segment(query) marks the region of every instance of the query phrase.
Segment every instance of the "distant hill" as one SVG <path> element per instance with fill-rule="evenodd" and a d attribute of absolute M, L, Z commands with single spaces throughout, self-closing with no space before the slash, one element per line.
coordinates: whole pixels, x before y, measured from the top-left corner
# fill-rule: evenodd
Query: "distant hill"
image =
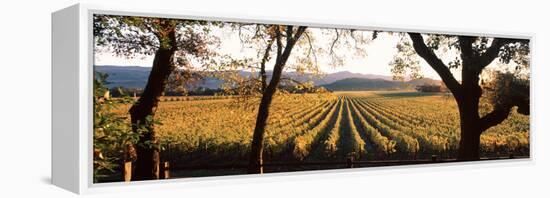
<path fill-rule="evenodd" d="M 391 76 L 387 76 L 371 74 L 366 74 L 354 73 L 346 71 L 331 73 L 321 77 L 316 77 L 307 74 L 301 75 L 294 72 L 285 72 L 282 76 L 290 77 L 302 81 L 312 80 L 316 86 L 323 86 L 331 90 L 359 90 L 390 89 L 402 89 L 404 85 L 403 82 L 397 81 L 393 81 Z M 94 71 L 109 74 L 107 87 L 111 88 L 113 87 L 138 88 L 144 88 L 151 70 L 151 67 L 128 66 L 110 66 L 96 66 Z M 219 88 L 223 81 L 215 78 L 206 78 L 197 87 L 210 88 L 212 89 Z M 412 80 L 407 83 L 413 86 L 425 84 L 439 84 L 439 81 L 425 78 L 425 79 Z M 252 73 L 245 71 L 240 71 L 241 75 L 244 76 L 252 75 Z M 267 75 L 270 76 L 272 71 L 267 71 Z"/>
<path fill-rule="evenodd" d="M 347 71 L 340 71 L 342 72 L 338 72 L 327 74 L 324 78 L 316 80 L 315 79 L 316 85 L 318 85 L 329 84 L 334 82 L 337 81 L 348 78 L 356 78 L 375 79 L 392 80 L 392 76 L 387 76 L 371 74 L 367 74 L 355 73 Z"/>
<path fill-rule="evenodd" d="M 127 66 L 94 66 L 95 72 L 105 73 L 108 74 L 107 82 L 108 81 L 107 87 L 111 88 L 114 87 L 137 88 L 144 88 L 146 84 L 149 74 L 151 70 L 151 67 Z"/>
<path fill-rule="evenodd" d="M 377 90 L 390 90 L 403 89 L 407 88 L 407 84 L 399 81 L 393 81 L 381 79 L 354 78 L 347 78 L 345 79 L 339 80 L 329 84 L 321 85 L 322 86 L 329 90 L 336 91 L 356 91 Z"/>
<path fill-rule="evenodd" d="M 411 80 L 409 81 L 397 81 L 381 79 L 355 78 L 348 78 L 340 80 L 328 84 L 320 85 L 327 89 L 333 91 L 357 91 L 380 90 L 391 90 L 410 89 L 414 88 L 419 85 L 429 84 L 431 85 L 435 84 L 439 85 L 440 81 L 435 80 L 427 78 Z"/>

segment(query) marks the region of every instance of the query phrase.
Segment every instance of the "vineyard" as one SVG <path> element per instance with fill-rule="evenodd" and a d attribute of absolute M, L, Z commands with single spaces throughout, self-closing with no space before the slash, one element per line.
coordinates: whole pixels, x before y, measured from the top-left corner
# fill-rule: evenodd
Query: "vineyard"
<path fill-rule="evenodd" d="M 378 92 L 344 92 L 321 94 L 291 94 L 276 96 L 272 105 L 265 139 L 264 162 L 302 162 L 341 161 L 350 155 L 359 160 L 405 160 L 428 159 L 433 155 L 437 155 L 444 159 L 455 158 L 460 138 L 459 116 L 454 99 L 450 96 L 442 94 L 430 94 L 414 92 L 399 92 L 382 91 Z M 247 163 L 257 110 L 257 99 L 239 101 L 229 98 L 214 98 L 199 100 L 181 100 L 175 99 L 161 100 L 155 119 L 159 120 L 163 125 L 157 125 L 162 146 L 161 159 L 177 165 L 190 165 L 230 163 Z M 529 155 L 529 117 L 519 114 L 514 111 L 507 120 L 483 133 L 481 137 L 481 157 L 508 156 L 511 152 L 515 155 Z M 126 115 L 129 105 L 116 108 L 116 114 Z M 204 175 L 209 173 L 195 171 L 181 175 Z M 490 105 L 481 104 L 482 111 L 489 111 Z"/>

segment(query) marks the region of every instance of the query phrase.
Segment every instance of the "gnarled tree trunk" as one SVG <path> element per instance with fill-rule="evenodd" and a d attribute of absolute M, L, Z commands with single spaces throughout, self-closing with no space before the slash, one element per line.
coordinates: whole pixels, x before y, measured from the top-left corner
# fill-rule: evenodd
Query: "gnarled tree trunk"
<path fill-rule="evenodd" d="M 482 132 L 480 124 L 481 124 L 481 119 L 479 113 L 479 102 L 482 94 L 482 90 L 479 84 L 479 73 L 481 72 L 480 67 L 471 61 L 471 57 L 464 55 L 467 50 L 463 50 L 461 57 L 463 61 L 462 78 L 462 94 L 455 96 L 458 106 L 460 117 L 460 122 L 461 138 L 459 143 L 458 158 L 460 160 L 475 160 L 479 159 L 480 137 Z M 469 45 L 471 48 L 471 43 L 467 42 L 461 47 L 465 48 Z"/>
<path fill-rule="evenodd" d="M 275 64 L 273 72 L 272 77 L 269 84 L 263 90 L 262 96 L 259 107 L 255 126 L 254 131 L 249 163 L 248 173 L 263 173 L 263 142 L 267 120 L 269 116 L 269 109 L 274 95 L 277 89 L 282 73 L 285 64 L 278 61 Z M 285 63 L 288 57 L 288 55 L 285 59 Z M 276 58 L 279 60 L 280 57 Z"/>
<path fill-rule="evenodd" d="M 478 112 L 478 107 L 479 99 L 475 99 L 475 96 L 466 94 L 461 98 L 457 98 L 457 102 L 459 107 L 460 121 L 460 132 L 461 138 L 459 144 L 458 159 L 463 160 L 474 160 L 479 159 L 479 152 L 480 136 L 482 132 L 480 126 L 480 118 Z"/>
<path fill-rule="evenodd" d="M 269 107 L 271 104 L 274 95 L 276 91 L 276 86 L 267 86 L 262 96 L 260 104 L 256 121 L 251 149 L 248 173 L 263 173 L 263 146 L 264 132 L 267 124 L 267 120 L 269 116 Z M 273 78 L 279 78 L 276 80 L 279 81 L 280 77 L 280 73 L 276 77 L 274 72 Z M 273 79 L 270 84 L 273 83 Z"/>
<path fill-rule="evenodd" d="M 157 145 L 156 131 L 153 123 L 147 121 L 148 117 L 153 118 L 161 95 L 165 88 L 166 82 L 168 77 L 174 68 L 173 61 L 173 57 L 176 50 L 175 41 L 176 43 L 175 28 L 171 28 L 159 35 L 159 40 L 161 40 L 161 45 L 155 54 L 152 68 L 145 88 L 139 100 L 132 106 L 130 110 L 132 129 L 134 133 L 140 133 L 139 141 L 135 148 L 137 154 L 137 158 L 134 172 L 132 180 L 144 180 L 159 179 L 160 154 Z"/>

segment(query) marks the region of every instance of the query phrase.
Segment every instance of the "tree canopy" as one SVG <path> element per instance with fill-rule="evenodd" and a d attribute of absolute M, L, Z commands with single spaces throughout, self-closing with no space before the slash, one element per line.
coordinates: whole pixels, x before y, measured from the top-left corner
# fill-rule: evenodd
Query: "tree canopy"
<path fill-rule="evenodd" d="M 418 76 L 420 62 L 417 57 L 420 57 L 437 72 L 446 86 L 452 93 L 459 108 L 461 124 L 461 138 L 458 158 L 465 160 L 478 160 L 480 135 L 486 130 L 504 121 L 515 106 L 519 107 L 518 112 L 524 114 L 529 114 L 529 43 L 528 39 L 490 38 L 486 37 L 425 34 L 410 32 L 407 39 L 406 34 L 401 33 L 401 42 L 397 45 L 398 52 L 391 64 L 393 73 L 397 76 L 402 78 L 403 74 L 409 72 L 413 78 Z M 481 114 L 479 110 L 480 100 L 484 93 L 489 97 L 493 107 L 490 112 Z M 493 64 L 497 67 L 490 68 Z"/>

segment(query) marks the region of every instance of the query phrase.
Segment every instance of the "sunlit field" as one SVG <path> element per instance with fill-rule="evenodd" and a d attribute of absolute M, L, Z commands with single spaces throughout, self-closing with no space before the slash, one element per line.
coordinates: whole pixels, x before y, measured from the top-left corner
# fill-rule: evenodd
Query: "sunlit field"
<path fill-rule="evenodd" d="M 428 159 L 434 155 L 444 159 L 456 158 L 460 135 L 459 116 L 455 101 L 450 95 L 442 93 L 374 91 L 370 92 L 338 92 L 322 94 L 288 94 L 276 97 L 271 107 L 264 145 L 264 162 L 295 162 L 342 161 L 351 156 L 358 160 L 407 160 Z M 162 98 L 155 117 L 163 124 L 156 126 L 162 147 L 161 160 L 184 166 L 247 163 L 256 116 L 258 99 L 238 100 L 234 98 L 223 97 L 194 99 L 190 97 Z M 481 157 L 529 156 L 529 117 L 515 111 L 502 123 L 484 132 L 481 137 Z M 209 171 L 203 170 L 177 171 L 172 174 L 180 176 L 196 176 L 244 173 L 245 170 L 233 169 L 229 170 Z M 130 105 L 117 107 L 116 113 L 126 117 Z M 482 112 L 490 111 L 490 106 L 482 102 Z M 304 167 L 293 170 L 306 170 L 310 168 Z M 272 172 L 281 171 L 273 168 Z"/>

